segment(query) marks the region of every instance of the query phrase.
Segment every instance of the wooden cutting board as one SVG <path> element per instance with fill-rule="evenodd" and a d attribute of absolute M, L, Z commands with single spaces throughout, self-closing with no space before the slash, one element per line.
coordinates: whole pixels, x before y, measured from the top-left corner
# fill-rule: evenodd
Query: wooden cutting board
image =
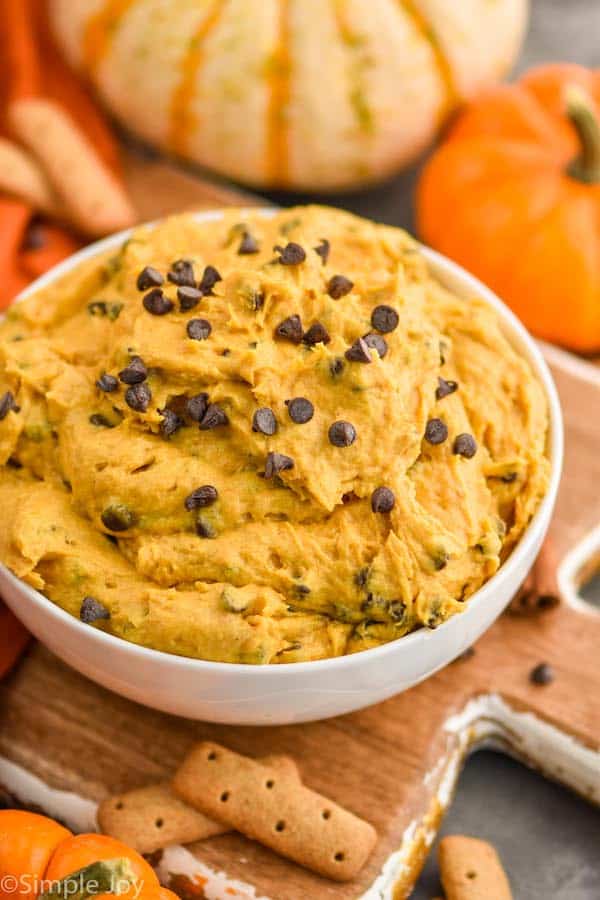
<path fill-rule="evenodd" d="M 210 738 L 245 754 L 289 753 L 297 759 L 305 782 L 373 822 L 380 836 L 373 857 L 355 882 L 341 885 L 327 881 L 232 833 L 189 848 L 201 863 L 202 884 L 210 898 L 267 897 L 273 900 L 305 900 L 309 898 L 403 898 L 408 896 L 452 794 L 467 752 L 482 741 L 491 741 L 600 805 L 600 668 L 597 663 L 600 640 L 600 615 L 577 599 L 577 585 L 600 561 L 600 371 L 559 351 L 546 348 L 565 411 L 566 437 L 565 471 L 552 530 L 558 557 L 562 602 L 556 608 L 527 617 L 505 614 L 478 643 L 473 657 L 457 661 L 421 685 L 379 705 L 351 715 L 307 725 L 266 728 L 217 726 L 169 717 L 117 697 L 76 674 L 36 644 L 11 677 L 0 686 L 0 753 L 60 792 L 54 794 L 19 770 L 0 760 L 0 782 L 27 801 L 35 800 L 76 827 L 88 821 L 94 807 L 59 791 L 73 792 L 91 801 L 169 776 L 195 740 Z M 143 219 L 181 208 L 257 202 L 220 186 L 210 185 L 156 162 L 129 159 L 128 178 Z M 192 856 L 177 848 L 164 856 L 161 871 L 189 872 Z M 556 681 L 543 687 L 530 683 L 529 673 L 540 661 L 553 665 Z"/>

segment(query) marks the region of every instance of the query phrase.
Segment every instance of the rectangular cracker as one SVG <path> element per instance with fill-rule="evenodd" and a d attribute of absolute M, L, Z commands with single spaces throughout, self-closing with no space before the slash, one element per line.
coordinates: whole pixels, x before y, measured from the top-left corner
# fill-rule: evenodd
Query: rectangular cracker
<path fill-rule="evenodd" d="M 0 190 L 10 194 L 31 206 L 37 211 L 56 216 L 59 212 L 58 201 L 43 171 L 34 158 L 12 141 L 0 137 Z"/>
<path fill-rule="evenodd" d="M 509 882 L 498 855 L 493 846 L 485 841 L 461 835 L 454 835 L 443 838 L 440 843 L 438 851 L 441 880 L 447 900 L 503 900 L 512 900 L 512 894 Z"/>
<path fill-rule="evenodd" d="M 136 213 L 123 187 L 101 159 L 91 141 L 62 106 L 43 97 L 23 97 L 12 102 L 7 109 L 7 119 L 14 134 L 37 159 L 62 203 L 70 220 L 77 228 L 90 235 L 102 235 L 131 226 L 136 220 Z"/>
<path fill-rule="evenodd" d="M 337 881 L 351 880 L 360 871 L 374 847 L 377 837 L 375 829 L 368 823 L 321 795 L 299 784 L 280 778 L 275 768 L 266 766 L 211 742 L 202 742 L 193 748 L 173 780 L 173 790 L 188 803 L 212 818 L 220 820 L 250 838 L 312 870 Z"/>
<path fill-rule="evenodd" d="M 102 832 L 116 838 L 144 855 L 174 844 L 185 844 L 206 839 L 230 831 L 228 826 L 211 819 L 187 804 L 174 793 L 169 782 L 162 782 L 107 798 L 99 806 L 97 818 Z M 293 782 L 300 783 L 300 776 L 296 763 L 289 756 L 271 755 L 263 758 L 262 762 L 278 772 L 279 776 L 287 778 Z"/>

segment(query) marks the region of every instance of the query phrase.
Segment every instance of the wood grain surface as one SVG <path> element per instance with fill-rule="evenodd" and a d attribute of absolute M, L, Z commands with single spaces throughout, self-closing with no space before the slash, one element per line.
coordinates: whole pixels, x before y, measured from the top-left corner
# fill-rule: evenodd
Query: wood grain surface
<path fill-rule="evenodd" d="M 196 739 L 216 740 L 237 751 L 255 756 L 285 752 L 297 758 L 305 782 L 373 823 L 380 836 L 372 858 L 356 881 L 341 886 L 315 875 L 234 833 L 215 837 L 192 849 L 205 864 L 255 886 L 258 894 L 276 900 L 360 897 L 375 880 L 389 856 L 400 848 L 410 825 L 416 823 L 409 860 L 397 882 L 395 898 L 407 897 L 444 810 L 437 798 L 445 762 L 454 754 L 462 758 L 477 735 L 475 731 L 466 741 L 445 726 L 450 716 L 461 712 L 473 697 L 498 693 L 512 710 L 530 711 L 592 750 L 600 750 L 600 670 L 596 664 L 600 637 L 600 615 L 575 610 L 564 603 L 532 619 L 506 615 L 480 640 L 472 657 L 455 663 L 411 691 L 354 714 L 308 725 L 271 728 L 228 727 L 187 721 L 155 712 L 109 693 L 66 667 L 39 645 L 34 646 L 12 677 L 0 685 L 0 752 L 54 786 L 75 791 L 95 800 L 169 776 Z M 600 521 L 597 486 L 600 482 L 600 386 L 581 363 L 566 367 L 559 361 L 553 369 L 565 413 L 566 453 L 564 476 L 552 529 L 559 559 Z M 240 202 L 239 195 L 217 185 L 206 186 L 159 163 L 130 161 L 129 180 L 142 219 L 178 209 Z M 556 668 L 557 680 L 545 687 L 533 686 L 527 675 L 542 660 Z M 515 754 L 521 753 L 520 736 L 498 726 L 498 738 Z M 591 783 L 581 790 L 600 804 L 600 785 Z M 539 759 L 527 759 L 543 767 L 543 747 Z"/>

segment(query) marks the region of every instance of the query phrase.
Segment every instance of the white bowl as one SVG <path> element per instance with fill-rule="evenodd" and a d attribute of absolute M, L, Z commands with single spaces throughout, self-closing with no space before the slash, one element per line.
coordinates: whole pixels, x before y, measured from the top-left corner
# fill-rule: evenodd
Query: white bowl
<path fill-rule="evenodd" d="M 320 719 L 353 711 L 383 700 L 413 686 L 445 666 L 475 642 L 504 609 L 521 584 L 538 553 L 550 521 L 559 485 L 563 453 L 562 417 L 556 388 L 538 346 L 513 314 L 488 288 L 451 261 L 427 248 L 421 249 L 433 272 L 441 282 L 463 297 L 479 296 L 496 311 L 513 346 L 526 358 L 545 389 L 550 411 L 549 453 L 552 465 L 550 485 L 547 494 L 514 551 L 496 574 L 468 600 L 464 611 L 434 630 L 422 629 L 390 643 L 352 655 L 310 662 L 261 666 L 211 662 L 181 657 L 141 647 L 81 623 L 0 565 L 0 595 L 30 631 L 56 655 L 84 675 L 107 688 L 140 703 L 176 715 L 215 722 L 249 725 L 288 724 Z M 130 233 L 125 231 L 87 247 L 43 276 L 19 296 L 19 300 L 45 286 L 95 254 L 119 245 Z M 219 219 L 220 212 L 198 213 L 199 220 Z"/>

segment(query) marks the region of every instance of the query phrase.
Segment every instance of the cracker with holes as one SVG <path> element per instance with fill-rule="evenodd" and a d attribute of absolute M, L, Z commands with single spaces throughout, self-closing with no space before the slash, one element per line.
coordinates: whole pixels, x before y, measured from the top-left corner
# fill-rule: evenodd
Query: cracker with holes
<path fill-rule="evenodd" d="M 173 788 L 182 799 L 207 815 L 223 822 L 250 838 L 256 840 L 280 854 L 325 876 L 338 881 L 353 879 L 364 865 L 375 845 L 377 834 L 371 825 L 320 794 L 280 776 L 276 769 L 238 754 L 212 742 L 202 742 L 193 748 L 174 778 Z"/>
<path fill-rule="evenodd" d="M 174 844 L 186 844 L 206 839 L 230 831 L 227 825 L 210 818 L 187 804 L 174 793 L 169 782 L 162 782 L 108 798 L 99 805 L 98 822 L 102 831 L 122 841 L 140 853 L 147 854 Z M 296 763 L 288 756 L 273 755 L 264 757 L 263 763 L 278 772 L 278 777 L 286 778 L 300 784 L 300 777 Z"/>
<path fill-rule="evenodd" d="M 439 846 L 439 860 L 441 879 L 447 900 L 503 900 L 512 900 L 512 893 L 508 880 L 496 851 L 492 845 L 485 841 L 465 836 L 456 835 L 443 838 Z"/>

